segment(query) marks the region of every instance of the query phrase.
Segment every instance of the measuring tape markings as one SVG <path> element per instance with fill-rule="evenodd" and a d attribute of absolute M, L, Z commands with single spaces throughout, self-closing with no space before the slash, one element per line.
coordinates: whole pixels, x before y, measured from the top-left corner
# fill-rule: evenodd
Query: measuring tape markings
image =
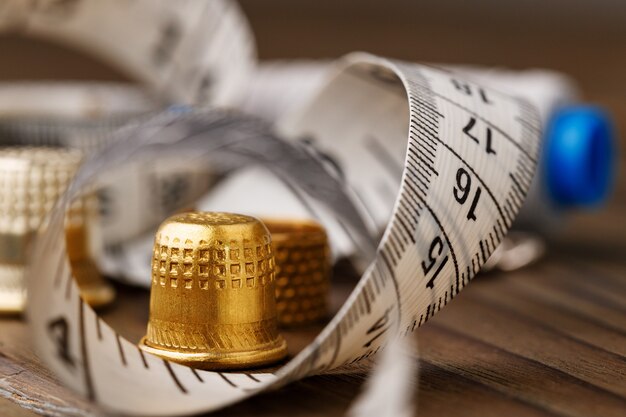
<path fill-rule="evenodd" d="M 408 118 L 410 123 L 381 129 L 367 138 L 349 131 L 344 139 L 355 143 L 352 149 L 337 142 L 341 129 L 356 127 L 362 131 L 377 131 L 366 115 L 355 115 L 353 123 L 346 123 L 344 112 L 336 111 L 337 124 L 325 144 L 337 157 L 346 168 L 348 186 L 374 223 L 383 224 L 391 217 L 375 259 L 342 309 L 312 344 L 274 376 L 267 374 L 222 374 L 193 370 L 140 353 L 135 345 L 120 337 L 81 301 L 65 255 L 61 210 L 53 217 L 33 259 L 30 272 L 30 317 L 43 357 L 66 383 L 111 409 L 136 414 L 188 413 L 219 408 L 274 384 L 364 361 L 379 351 L 390 333 L 411 333 L 457 294 L 475 273 L 506 232 L 529 183 L 536 157 L 536 138 L 538 130 L 530 110 L 525 105 L 472 84 L 467 84 L 439 71 L 363 56 L 354 59 L 375 70 L 366 76 L 385 86 L 402 92 L 405 108 L 395 116 Z M 248 66 L 251 44 L 235 11 L 225 17 L 212 8 L 218 2 L 181 4 L 143 1 L 128 8 L 124 2 L 115 7 L 78 2 L 61 12 L 44 7 L 48 2 L 38 2 L 35 15 L 25 18 L 27 32 L 74 43 L 78 41 L 112 59 L 165 96 L 188 102 L 231 102 Z M 378 160 L 370 172 L 348 162 L 354 151 Z M 380 165 L 389 172 L 393 161 L 406 161 L 373 190 L 371 184 L 380 173 Z M 213 17 L 218 23 L 209 27 L 223 35 L 201 31 L 203 16 Z M 204 67 L 217 57 L 231 56 L 231 61 L 223 60 L 209 74 Z M 381 197 L 399 192 L 395 205 L 381 202 Z M 327 124 L 330 114 L 308 109 Z M 490 150 L 495 150 L 503 164 L 492 164 Z M 233 76 L 229 81 L 211 82 L 211 77 Z M 150 22 L 145 31 L 137 31 L 137 22 Z M 214 94 L 207 93 L 208 85 L 222 85 Z M 302 124 L 299 128 L 315 132 L 319 127 Z M 396 185 L 388 179 L 403 172 Z M 510 173 L 508 164 L 515 160 L 516 172 Z M 424 271 L 424 278 L 415 280 L 415 271 Z M 380 152 L 380 148 L 391 150 L 388 155 Z M 492 97 L 498 102 L 487 108 Z M 219 2 L 227 9 L 235 6 Z M 366 181 L 357 177 L 365 172 Z M 316 142 L 322 137 L 313 133 Z"/>
<path fill-rule="evenodd" d="M 381 70 L 389 67 L 404 81 L 409 99 L 412 126 L 422 128 L 410 130 L 404 172 L 392 219 L 382 240 L 375 260 L 340 311 L 314 342 L 276 374 L 258 383 L 244 374 L 221 375 L 217 373 L 195 371 L 139 352 L 136 346 L 120 337 L 81 301 L 64 254 L 64 243 L 60 242 L 57 253 L 61 266 L 57 277 L 39 282 L 32 288 L 31 317 L 43 357 L 64 380 L 107 407 L 133 414 L 160 414 L 185 413 L 214 409 L 242 399 L 272 384 L 282 384 L 306 375 L 327 371 L 363 361 L 378 352 L 391 334 L 408 334 L 431 317 L 465 286 L 494 247 L 484 237 L 492 229 L 497 232 L 498 209 L 471 186 L 469 181 L 478 181 L 482 186 L 490 185 L 490 194 L 502 196 L 513 186 L 511 178 L 503 173 L 496 177 L 487 165 L 476 166 L 486 161 L 471 139 L 458 135 L 468 114 L 465 109 L 440 98 L 445 93 L 469 108 L 477 105 L 446 85 L 453 84 L 449 74 L 426 68 L 398 64 L 368 56 L 350 58 Z M 509 141 L 496 141 L 500 155 L 512 161 L 522 153 Z M 40 276 L 55 269 L 48 260 L 56 256 L 43 256 L 44 260 L 32 265 L 31 276 Z M 490 114 L 498 120 L 511 120 L 516 114 L 517 101 L 509 101 L 500 114 Z M 61 232 L 58 210 L 46 235 L 51 238 Z M 347 176 L 349 185 L 367 191 L 367 185 Z M 496 245 L 510 223 L 508 218 L 494 238 Z M 505 129 L 526 129 L 524 124 L 512 121 Z M 335 155 L 343 165 L 350 155 Z M 427 273 L 422 279 L 415 279 L 415 270 Z M 310 111 L 317 117 L 323 117 L 314 106 Z M 53 282 L 62 284 L 48 289 L 42 288 Z M 472 171 L 459 171 L 465 166 L 472 166 Z M 517 174 L 522 179 L 527 178 L 522 170 Z M 479 236 L 480 243 L 472 241 L 472 236 Z M 301 120 L 303 130 L 311 127 Z M 457 225 L 460 219 L 467 223 L 462 227 Z M 316 141 L 323 141 L 323 137 L 316 134 Z M 479 226 L 468 227 L 470 220 Z M 517 210 L 515 203 L 511 203 L 511 210 Z M 358 63 L 352 66 L 360 71 Z"/>
<path fill-rule="evenodd" d="M 37 114 L 31 113 L 23 120 L 10 122 L 7 130 L 13 135 L 7 139 L 25 144 L 60 145 L 77 147 L 86 152 L 105 147 L 111 132 L 123 122 L 109 119 L 95 120 L 85 126 L 71 116 L 89 111 L 91 106 L 87 97 L 93 94 L 97 108 L 103 107 L 105 112 L 112 107 L 124 107 L 129 97 L 136 107 L 152 108 L 167 103 L 234 106 L 240 102 L 254 63 L 254 42 L 245 18 L 236 3 L 228 0 L 202 1 L 137 0 L 130 3 L 122 0 L 102 2 L 79 0 L 68 2 L 38 0 L 27 4 L 20 1 L 3 3 L 0 16 L 0 31 L 10 31 L 54 41 L 83 50 L 119 67 L 135 78 L 149 92 L 144 94 L 129 87 L 110 91 L 94 86 L 91 93 L 80 87 L 67 91 L 65 85 L 48 88 L 42 85 L 48 95 L 62 90 L 72 96 L 54 104 L 64 109 L 57 113 L 69 116 L 71 120 L 52 118 L 46 122 L 32 120 Z M 108 244 L 117 244 L 144 231 L 155 223 L 154 217 L 144 215 L 149 209 L 158 208 L 156 215 L 169 212 L 163 201 L 154 201 L 150 192 L 141 186 L 145 181 L 167 187 L 164 181 L 172 170 L 159 174 L 154 167 L 127 167 L 126 178 L 135 178 L 138 172 L 142 177 L 139 184 L 112 177 L 99 195 L 116 212 L 109 212 L 105 224 L 105 239 Z M 183 172 L 192 171 L 193 175 L 187 175 L 187 190 L 184 199 L 195 198 L 208 187 L 206 170 L 186 166 Z M 48 111 L 47 107 L 36 104 L 32 112 Z M 119 212 L 119 207 L 126 207 L 127 222 Z M 129 199 L 137 204 L 124 204 Z"/>
<path fill-rule="evenodd" d="M 381 268 L 377 266 L 381 264 L 390 265 L 390 271 L 399 270 L 398 276 L 407 276 L 414 275 L 414 271 L 419 268 L 419 262 L 413 261 L 414 267 L 408 267 L 404 269 L 401 264 L 407 258 L 398 259 L 399 248 L 402 244 L 402 233 L 401 231 L 404 227 L 398 219 L 397 213 L 403 202 L 418 200 L 422 199 L 421 203 L 425 205 L 432 219 L 431 223 L 441 223 L 433 211 L 424 200 L 424 196 L 420 196 L 419 188 L 415 188 L 415 183 L 413 183 L 413 188 L 411 188 L 411 180 L 414 176 L 409 173 L 410 167 L 414 166 L 418 168 L 417 172 L 421 172 L 424 175 L 429 175 L 426 173 L 434 171 L 423 162 L 419 163 L 407 155 L 407 169 L 403 180 L 404 192 L 398 199 L 399 203 L 394 214 L 393 220 L 388 228 L 386 236 L 383 240 L 375 268 L 370 269 L 361 282 L 368 280 L 380 284 L 375 275 L 380 275 Z M 467 262 L 466 272 L 461 272 L 461 282 L 457 284 L 451 284 L 449 292 L 445 289 L 439 291 L 439 295 L 435 298 L 433 290 L 433 296 L 430 303 L 421 303 L 426 306 L 420 316 L 419 322 L 416 323 L 417 319 L 410 319 L 413 321 L 406 324 L 406 328 L 413 331 L 416 325 L 422 324 L 437 311 L 465 285 L 473 275 L 477 272 L 480 265 L 498 243 L 504 233 L 504 228 L 510 227 L 510 218 L 504 225 L 496 223 L 492 226 L 496 237 L 492 234 L 489 240 L 481 238 L 475 248 L 472 248 L 474 255 L 470 256 L 464 254 L 471 252 L 466 249 L 463 254 L 465 258 L 469 258 Z M 357 287 L 356 294 L 357 292 L 365 298 L 365 301 L 358 301 L 359 298 L 349 299 L 342 310 L 332 322 L 336 324 L 339 320 L 338 318 L 345 315 L 347 324 L 353 321 L 353 317 L 359 317 L 359 305 L 372 303 L 371 297 L 372 289 L 366 290 L 364 285 L 362 292 L 359 291 L 361 287 Z M 521 124 L 521 126 L 512 126 L 527 132 L 521 135 L 536 142 L 536 135 L 538 131 L 538 127 L 533 124 L 537 121 L 531 118 L 528 123 Z M 425 135 L 420 135 L 420 137 L 414 136 L 410 137 L 409 147 L 425 139 Z M 338 345 L 340 340 L 345 339 L 343 336 L 337 337 L 332 337 L 327 334 L 323 334 L 325 340 L 331 340 Z M 428 74 L 433 78 L 440 81 L 444 78 L 444 82 L 450 82 L 449 77 L 443 77 L 440 75 L 436 77 L 431 76 L 435 74 Z M 446 238 L 447 244 L 451 252 L 455 251 L 455 247 L 450 243 L 450 238 Z M 506 99 L 514 104 L 511 107 L 521 106 L 525 108 L 525 105 L 509 99 Z M 354 310 L 346 312 L 347 306 L 353 303 L 356 307 Z M 530 154 L 534 152 L 536 155 L 536 145 L 533 150 L 532 147 L 524 152 Z M 441 113 L 454 114 L 454 109 L 449 109 L 446 111 L 441 110 Z M 350 326 L 340 326 L 340 331 L 350 330 Z M 401 306 L 414 305 L 413 303 L 401 301 Z M 528 147 L 535 142 L 522 142 L 523 146 Z M 504 115 L 498 115 L 502 118 L 497 120 L 508 120 L 509 116 Z M 443 136 L 448 139 L 452 139 L 456 136 L 451 132 L 448 136 Z M 444 107 L 442 105 L 436 106 L 430 105 L 431 110 Z M 522 178 L 530 179 L 520 169 Z M 518 210 L 514 203 L 510 203 L 512 210 Z M 424 247 L 421 253 L 428 253 L 428 247 Z M 491 218 L 497 218 L 498 213 L 491 213 Z M 513 148 L 518 149 L 518 142 L 516 140 Z M 450 233 L 445 231 L 442 225 L 440 228 L 446 235 Z M 439 85 L 433 88 L 441 90 L 443 86 Z M 356 357 L 367 357 L 367 352 L 362 355 Z M 335 358 L 339 356 L 336 351 L 333 355 Z M 432 116 L 426 123 L 432 123 Z M 424 236 L 424 233 L 415 233 L 419 236 Z M 420 115 L 412 114 L 413 118 L 418 117 Z M 514 110 L 505 108 L 504 112 Z M 470 258 L 472 263 L 471 270 L 469 264 Z M 406 291 L 400 291 L 400 294 L 406 294 Z M 474 175 L 484 175 L 479 172 Z M 455 277 L 457 274 L 448 274 Z M 504 132 L 504 129 L 499 128 L 500 131 Z M 458 154 L 454 157 L 461 158 Z M 430 72 L 423 69 L 422 72 Z M 335 109 L 329 109 L 330 113 Z M 515 112 L 509 114 L 515 114 L 521 110 Z M 368 278 L 373 275 L 376 278 Z M 445 93 L 439 92 L 440 96 Z M 526 127 L 529 123 L 531 128 Z M 510 192 L 510 178 L 509 181 L 509 190 Z M 454 184 L 453 180 L 448 182 Z M 409 92 L 412 92 L 409 85 Z M 376 328 L 376 325 L 369 328 Z M 304 131 L 308 127 L 303 127 Z M 512 135 L 507 135 L 510 139 Z M 494 202 L 498 201 L 494 197 Z M 412 153 L 408 150 L 407 154 Z M 504 176 L 505 181 L 508 177 Z M 530 157 L 531 160 L 536 157 Z M 448 210 L 442 210 L 444 213 Z M 439 137 L 436 133 L 434 136 Z M 438 172 L 435 168 L 434 172 Z M 489 177 L 493 177 L 492 173 Z M 502 188 L 501 184 L 498 188 Z M 420 213 L 419 209 L 416 213 Z M 489 242 L 493 239 L 493 243 Z M 408 264 L 412 264 L 409 260 Z M 410 299 L 412 297 L 404 297 Z M 416 78 L 414 73 L 412 75 Z M 424 118 L 429 116 L 422 116 Z M 418 209 L 421 207 L 417 206 Z M 499 192 L 504 193 L 504 191 Z"/>
<path fill-rule="evenodd" d="M 66 383 L 109 408 L 134 414 L 190 413 L 222 407 L 273 385 L 366 360 L 381 349 L 389 334 L 410 333 L 430 318 L 465 286 L 508 229 L 530 182 L 536 158 L 538 129 L 533 111 L 523 103 L 464 82 L 442 71 L 363 56 L 351 59 L 369 67 L 368 82 L 381 83 L 385 88 L 406 89 L 401 95 L 408 110 L 395 115 L 410 121 L 398 127 L 383 126 L 380 132 L 365 138 L 354 131 L 342 137 L 341 130 L 357 126 L 361 131 L 378 131 L 367 115 L 353 115 L 354 123 L 346 123 L 345 114 L 330 102 L 339 124 L 331 129 L 330 141 L 322 143 L 347 169 L 347 186 L 374 223 L 385 226 L 391 218 L 374 261 L 338 314 L 312 344 L 277 374 L 225 374 L 197 371 L 142 354 L 135 345 L 122 338 L 81 301 L 65 254 L 62 211 L 56 211 L 38 244 L 30 272 L 30 317 L 43 358 Z M 191 3 L 155 2 L 120 3 L 113 7 L 78 1 L 61 10 L 49 2 L 35 2 L 36 13 L 23 16 L 25 32 L 87 46 L 125 68 L 166 97 L 189 102 L 232 102 L 250 64 L 251 41 L 232 2 Z M 378 160 L 371 173 L 346 162 L 354 152 Z M 309 109 L 309 116 L 316 113 L 324 124 L 329 122 L 329 110 Z M 338 137 L 357 143 L 344 156 Z M 372 188 L 372 179 L 379 176 L 382 166 L 388 180 Z M 204 69 L 218 57 L 229 57 L 210 71 Z M 315 133 L 319 126 L 307 126 L 301 119 L 299 129 Z M 380 200 L 400 192 L 394 206 Z M 218 22 L 205 27 L 200 23 L 208 16 Z M 146 31 L 137 31 L 138 22 L 148 22 Z M 494 165 L 492 149 L 504 163 Z M 394 170 L 390 162 L 406 161 Z M 363 76 L 367 71 L 345 69 Z M 207 91 L 211 85 L 219 86 L 212 94 Z M 312 134 L 316 142 L 324 135 Z M 391 149 L 387 155 L 379 149 Z M 364 172 L 366 180 L 357 177 Z"/>
<path fill-rule="evenodd" d="M 63 221 L 57 216 L 51 219 L 50 228 L 38 245 L 39 250 L 32 256 L 39 261 L 34 266 L 41 271 L 56 272 L 52 279 L 34 281 L 37 289 L 29 292 L 29 305 L 46 306 L 42 309 L 33 308 L 29 313 L 30 322 L 42 325 L 38 330 L 52 341 L 52 369 L 75 389 L 91 399 L 106 403 L 110 406 L 118 401 L 123 402 L 139 401 L 143 407 L 134 410 L 135 415 L 145 412 L 171 414 L 160 401 L 168 403 L 173 400 L 188 401 L 187 394 L 194 394 L 202 384 L 207 384 L 220 403 L 234 401 L 250 394 L 249 390 L 257 389 L 272 381 L 274 375 L 261 373 L 255 374 L 225 375 L 200 371 L 164 361 L 153 356 L 141 353 L 137 346 L 123 339 L 107 325 L 102 323 L 93 310 L 85 305 L 79 296 L 79 290 L 71 275 L 71 271 L 65 255 L 64 242 L 54 239 L 62 232 L 58 227 Z M 128 376 L 130 371 L 139 384 L 131 384 L 121 391 L 115 385 Z M 151 403 L 156 403 L 153 410 L 142 400 L 146 398 L 152 398 Z M 49 305 L 49 297 L 55 297 L 59 301 Z M 164 381 L 170 381 L 172 385 L 163 387 Z M 153 398 L 154 393 L 167 392 Z M 198 395 L 197 400 L 202 401 L 204 397 Z"/>
<path fill-rule="evenodd" d="M 239 100 L 242 87 L 252 66 L 254 45 L 245 19 L 234 2 L 219 0 L 209 2 L 199 1 L 166 1 L 142 0 L 130 2 L 115 0 L 107 2 L 83 1 L 60 3 L 52 1 L 39 1 L 29 4 L 29 10 L 23 10 L 21 24 L 9 28 L 28 35 L 52 39 L 87 50 L 113 63 L 135 77 L 150 89 L 175 102 L 205 104 L 212 102 L 223 104 L 231 104 Z"/>

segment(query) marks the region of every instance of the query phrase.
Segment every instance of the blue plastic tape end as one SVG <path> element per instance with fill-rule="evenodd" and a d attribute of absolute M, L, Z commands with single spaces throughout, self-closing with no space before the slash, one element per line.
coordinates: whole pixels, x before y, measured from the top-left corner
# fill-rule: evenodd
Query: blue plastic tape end
<path fill-rule="evenodd" d="M 611 190 L 614 178 L 616 155 L 616 141 L 610 116 L 602 109 L 592 106 L 577 105 L 561 108 L 551 118 L 545 137 L 544 169 L 546 184 L 550 196 L 559 207 L 566 208 L 581 208 L 597 206 L 606 201 Z"/>

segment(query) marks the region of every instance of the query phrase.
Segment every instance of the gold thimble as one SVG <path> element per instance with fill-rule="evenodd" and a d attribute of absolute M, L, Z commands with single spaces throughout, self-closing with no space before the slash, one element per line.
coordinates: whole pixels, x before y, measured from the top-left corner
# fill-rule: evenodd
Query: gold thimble
<path fill-rule="evenodd" d="M 263 219 L 265 224 L 272 236 L 272 242 L 276 259 L 276 293 L 277 309 L 279 324 L 283 326 L 294 326 L 311 324 L 325 318 L 328 314 L 328 301 L 331 269 L 330 252 L 326 233 L 322 226 L 312 221 L 304 220 L 277 220 Z"/>
<path fill-rule="evenodd" d="M 58 148 L 36 147 L 8 147 L 0 149 L 0 313 L 18 313 L 22 311 L 26 302 L 23 281 L 25 262 L 34 234 L 59 197 L 66 189 L 81 162 L 81 154 L 76 151 Z M 75 247 L 83 243 L 73 241 L 73 233 L 68 233 L 68 248 Z M 107 285 L 95 270 L 95 275 L 88 280 L 100 280 L 101 285 Z"/>
<path fill-rule="evenodd" d="M 274 363 L 287 355 L 286 343 L 278 332 L 275 303 L 274 271 L 275 263 L 270 234 L 262 222 L 255 218 L 238 214 L 191 212 L 173 215 L 160 226 L 155 239 L 151 286 L 150 313 L 146 336 L 140 341 L 140 347 L 146 351 L 176 362 L 203 369 L 226 369 L 249 368 Z"/>

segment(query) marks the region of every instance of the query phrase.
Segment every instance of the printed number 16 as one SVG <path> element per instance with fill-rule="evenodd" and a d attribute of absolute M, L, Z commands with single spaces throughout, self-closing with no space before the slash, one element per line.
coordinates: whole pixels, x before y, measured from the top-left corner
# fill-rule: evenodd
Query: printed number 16
<path fill-rule="evenodd" d="M 459 168 L 456 174 L 456 185 L 453 189 L 453 194 L 457 202 L 463 205 L 468 198 L 472 184 L 472 179 L 468 172 L 463 168 Z M 480 187 L 477 187 L 467 215 L 467 219 L 470 220 L 476 221 L 476 216 L 475 211 L 482 191 Z"/>

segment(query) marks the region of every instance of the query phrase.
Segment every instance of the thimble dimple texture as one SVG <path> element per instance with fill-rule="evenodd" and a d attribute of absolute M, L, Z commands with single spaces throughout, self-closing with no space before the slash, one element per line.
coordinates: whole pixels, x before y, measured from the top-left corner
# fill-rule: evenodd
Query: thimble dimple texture
<path fill-rule="evenodd" d="M 60 148 L 32 147 L 0 147 L 0 282 L 4 282 L 4 286 L 0 285 L 0 298 L 4 297 L 4 302 L 0 302 L 0 311 L 11 311 L 9 300 L 14 298 L 14 293 L 23 294 L 22 286 L 23 266 L 32 237 L 59 198 L 66 190 L 81 162 L 81 152 Z M 94 306 L 103 305 L 113 300 L 114 291 L 102 278 L 93 263 L 93 255 L 89 250 L 87 243 L 89 236 L 87 228 L 86 197 L 82 197 L 73 203 L 68 214 L 66 232 L 68 253 L 73 272 L 81 288 L 81 293 L 88 303 Z M 8 290 L 9 283 L 14 290 Z"/>
<path fill-rule="evenodd" d="M 17 313 L 23 309 L 25 302 L 25 293 L 23 287 L 24 266 L 29 245 L 32 236 L 56 201 L 59 195 L 64 192 L 80 162 L 80 154 L 73 151 L 51 148 L 15 147 L 0 148 L 0 313 Z"/>
<path fill-rule="evenodd" d="M 287 221 L 269 220 L 265 222 L 272 235 L 272 242 L 275 252 L 277 269 L 276 274 L 276 296 L 279 324 L 286 326 L 304 325 L 316 322 L 326 317 L 328 313 L 329 282 L 330 272 L 330 253 L 326 233 L 320 225 L 309 221 Z"/>
<path fill-rule="evenodd" d="M 55 148 L 11 147 L 0 149 L 0 233 L 25 234 L 37 230 L 44 218 L 54 205 L 57 199 L 66 189 L 81 161 L 81 155 L 77 151 Z"/>
<path fill-rule="evenodd" d="M 285 354 L 284 341 L 279 337 L 276 318 L 274 287 L 274 272 L 275 264 L 269 232 L 261 222 L 253 217 L 223 213 L 184 213 L 169 218 L 160 228 L 157 234 L 153 253 L 150 316 L 145 343 L 149 347 L 185 353 L 205 353 L 210 356 L 222 356 L 237 352 L 250 352 L 282 348 L 281 357 Z"/>

